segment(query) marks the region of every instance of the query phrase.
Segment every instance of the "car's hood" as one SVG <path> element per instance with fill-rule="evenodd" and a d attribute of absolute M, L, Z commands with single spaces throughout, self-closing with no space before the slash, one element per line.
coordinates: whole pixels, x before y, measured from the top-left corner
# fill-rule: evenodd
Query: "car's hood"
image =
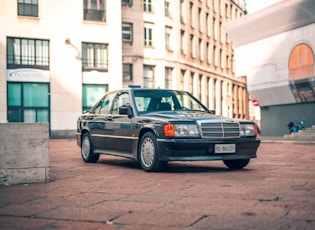
<path fill-rule="evenodd" d="M 217 120 L 236 120 L 232 118 L 223 117 L 221 116 L 203 112 L 194 112 L 188 111 L 190 112 L 182 111 L 172 111 L 170 112 L 159 112 L 149 113 L 145 115 L 142 116 L 142 118 L 155 119 L 166 120 L 170 121 L 174 120 L 179 121 L 177 120 L 186 121 L 192 121 Z"/>

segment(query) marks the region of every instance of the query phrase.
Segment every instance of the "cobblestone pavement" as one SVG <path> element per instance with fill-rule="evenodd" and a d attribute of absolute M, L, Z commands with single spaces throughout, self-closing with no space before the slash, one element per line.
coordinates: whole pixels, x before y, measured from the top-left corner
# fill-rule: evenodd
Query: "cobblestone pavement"
<path fill-rule="evenodd" d="M 107 229 L 111 230 L 148 229 L 178 230 L 227 229 L 315 229 L 315 145 L 304 145 L 285 143 L 262 143 L 258 152 L 258 158 L 252 160 L 245 169 L 234 171 L 228 170 L 221 161 L 203 162 L 176 162 L 170 163 L 167 171 L 160 173 L 145 173 L 137 163 L 128 159 L 108 156 L 101 156 L 97 164 L 86 164 L 81 160 L 80 151 L 74 140 L 52 140 L 49 145 L 50 153 L 50 183 L 30 184 L 0 186 L 0 229 L 36 229 L 43 230 L 66 229 Z"/>

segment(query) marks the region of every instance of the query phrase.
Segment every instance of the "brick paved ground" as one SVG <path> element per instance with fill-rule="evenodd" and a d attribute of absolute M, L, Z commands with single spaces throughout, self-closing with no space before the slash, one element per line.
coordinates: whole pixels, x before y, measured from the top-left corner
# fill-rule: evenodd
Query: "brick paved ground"
<path fill-rule="evenodd" d="M 159 173 L 146 173 L 140 169 L 137 163 L 127 159 L 105 156 L 101 156 L 97 164 L 86 164 L 81 160 L 80 151 L 73 140 L 63 141 L 52 140 L 50 144 L 50 183 L 0 186 L 0 229 L 38 229 L 42 230 L 65 229 L 107 229 L 111 230 L 148 229 L 178 230 L 183 229 L 315 229 L 315 145 L 309 145 L 266 143 L 262 143 L 258 153 L 258 158 L 251 161 L 246 169 L 237 171 L 230 171 L 220 161 L 212 162 L 181 162 L 171 163 L 167 172 Z"/>

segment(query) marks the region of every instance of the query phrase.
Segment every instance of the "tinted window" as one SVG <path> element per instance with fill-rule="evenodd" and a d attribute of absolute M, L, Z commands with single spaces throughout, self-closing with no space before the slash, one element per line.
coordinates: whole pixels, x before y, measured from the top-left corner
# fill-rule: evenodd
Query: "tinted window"
<path fill-rule="evenodd" d="M 123 93 L 118 94 L 113 105 L 113 108 L 112 113 L 115 114 L 119 114 L 119 107 L 124 106 L 130 106 L 130 102 L 129 95 L 127 92 L 123 92 Z"/>
<path fill-rule="evenodd" d="M 115 94 L 110 94 L 106 96 L 105 97 L 101 102 L 99 107 L 100 107 L 99 113 L 104 114 L 108 114 L 110 110 L 113 100 L 115 96 Z M 96 110 L 98 110 L 97 108 Z"/>

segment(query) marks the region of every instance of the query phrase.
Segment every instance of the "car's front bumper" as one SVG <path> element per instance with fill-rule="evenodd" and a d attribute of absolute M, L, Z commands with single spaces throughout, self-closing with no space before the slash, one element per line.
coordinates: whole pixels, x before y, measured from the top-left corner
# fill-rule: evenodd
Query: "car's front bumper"
<path fill-rule="evenodd" d="M 239 139 L 213 140 L 209 139 L 157 139 L 158 147 L 161 161 L 188 161 L 211 160 L 225 160 L 244 159 L 255 158 L 257 150 L 260 144 L 260 140 L 253 138 L 241 138 Z M 214 153 L 214 149 L 216 144 L 235 144 L 236 149 L 236 153 L 232 153 L 218 154 Z"/>

